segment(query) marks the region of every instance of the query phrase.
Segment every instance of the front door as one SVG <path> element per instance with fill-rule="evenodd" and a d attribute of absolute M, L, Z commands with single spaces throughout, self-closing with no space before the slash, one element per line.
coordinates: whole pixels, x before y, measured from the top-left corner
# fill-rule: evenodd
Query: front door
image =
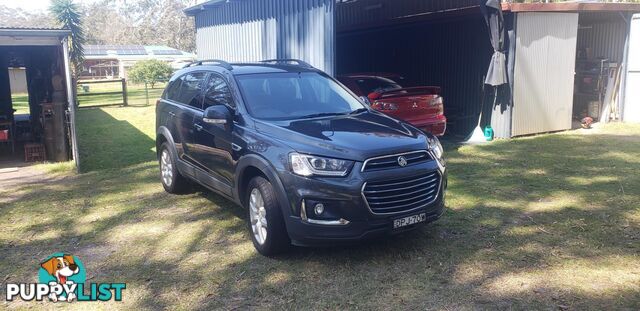
<path fill-rule="evenodd" d="M 195 159 L 199 164 L 207 169 L 209 173 L 220 182 L 230 187 L 233 185 L 234 179 L 234 166 L 232 142 L 232 132 L 233 124 L 211 124 L 203 121 L 203 114 L 201 111 L 193 122 L 196 129 L 195 136 Z M 203 110 L 215 105 L 224 105 L 233 113 L 235 109 L 235 103 L 231 94 L 228 83 L 222 77 L 217 74 L 211 74 L 204 88 Z"/>

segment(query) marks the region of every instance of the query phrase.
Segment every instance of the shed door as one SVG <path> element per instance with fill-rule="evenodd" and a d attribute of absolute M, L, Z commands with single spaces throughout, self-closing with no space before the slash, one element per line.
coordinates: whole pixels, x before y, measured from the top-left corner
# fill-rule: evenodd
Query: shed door
<path fill-rule="evenodd" d="M 578 17 L 578 13 L 519 13 L 517 18 L 516 53 L 514 81 L 514 99 L 512 131 L 512 136 L 570 129 L 572 125 L 572 115 Z"/>
<path fill-rule="evenodd" d="M 637 87 L 640 85 L 640 14 L 635 14 L 632 19 L 628 55 L 628 68 L 626 84 L 625 104 L 623 114 L 623 120 L 626 122 L 631 122 L 640 123 L 640 88 Z"/>

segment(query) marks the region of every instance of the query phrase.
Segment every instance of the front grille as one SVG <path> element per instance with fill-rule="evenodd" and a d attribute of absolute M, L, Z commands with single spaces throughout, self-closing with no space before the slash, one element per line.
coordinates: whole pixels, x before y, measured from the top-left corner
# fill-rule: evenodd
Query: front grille
<path fill-rule="evenodd" d="M 440 187 L 440 174 L 436 171 L 430 173 L 408 178 L 366 183 L 363 188 L 363 195 L 369 207 L 374 214 L 391 214 L 409 211 L 427 206 L 435 201 Z"/>
<path fill-rule="evenodd" d="M 399 160 L 398 162 L 399 157 L 404 157 L 407 162 L 407 166 L 413 165 L 432 160 L 430 154 L 426 151 L 418 151 L 409 153 L 386 156 L 374 158 L 370 159 L 365 162 L 363 166 L 362 171 L 367 171 L 387 169 L 400 167 Z"/>

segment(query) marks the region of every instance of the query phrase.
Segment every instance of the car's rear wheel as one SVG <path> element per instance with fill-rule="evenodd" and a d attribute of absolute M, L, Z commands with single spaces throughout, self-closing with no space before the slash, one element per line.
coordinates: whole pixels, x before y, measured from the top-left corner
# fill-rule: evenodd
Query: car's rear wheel
<path fill-rule="evenodd" d="M 176 164 L 175 156 L 172 151 L 167 142 L 164 142 L 161 146 L 159 157 L 161 183 L 166 191 L 173 194 L 185 193 L 191 186 L 188 180 L 179 173 Z"/>
<path fill-rule="evenodd" d="M 252 241 L 255 247 L 262 255 L 269 256 L 278 254 L 287 250 L 291 243 L 287 233 L 282 214 L 273 186 L 269 181 L 262 177 L 255 177 L 250 181 L 245 200 L 248 212 L 248 226 Z"/>

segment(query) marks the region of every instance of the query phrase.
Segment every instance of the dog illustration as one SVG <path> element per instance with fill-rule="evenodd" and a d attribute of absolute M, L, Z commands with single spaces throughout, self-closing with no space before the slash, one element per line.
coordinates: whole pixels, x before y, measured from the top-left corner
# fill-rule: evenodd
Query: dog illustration
<path fill-rule="evenodd" d="M 65 284 L 74 283 L 67 278 L 78 273 L 80 268 L 75 264 L 73 256 L 69 255 L 64 255 L 60 257 L 53 257 L 45 262 L 41 263 L 41 267 L 47 271 L 50 275 L 56 278 L 58 284 Z M 67 298 L 63 297 L 58 298 L 55 293 L 51 293 L 49 297 L 52 301 L 65 300 L 70 302 L 76 298 L 76 295 L 73 293 L 69 293 Z"/>

